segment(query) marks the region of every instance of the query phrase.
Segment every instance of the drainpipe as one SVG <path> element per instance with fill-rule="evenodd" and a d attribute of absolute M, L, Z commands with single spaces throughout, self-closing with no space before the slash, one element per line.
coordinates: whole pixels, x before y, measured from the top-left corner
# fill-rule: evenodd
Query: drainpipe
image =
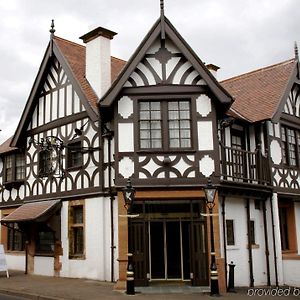
<path fill-rule="evenodd" d="M 225 275 L 225 279 L 226 289 L 227 291 L 227 259 L 226 242 L 226 229 L 225 212 L 225 196 L 222 196 L 222 216 L 223 234 L 223 241 L 224 257 Z"/>
<path fill-rule="evenodd" d="M 111 282 L 114 282 L 114 252 L 116 247 L 114 244 L 114 216 L 113 203 L 115 199 L 114 192 L 113 194 L 112 187 L 112 182 L 111 177 L 112 173 L 111 166 L 111 143 L 113 135 L 113 131 L 109 130 L 104 123 L 100 120 L 102 129 L 102 138 L 106 138 L 108 143 L 107 149 L 108 155 L 108 187 L 110 199 L 110 213 L 111 233 Z"/>
<path fill-rule="evenodd" d="M 275 276 L 275 281 L 277 287 L 278 285 L 278 274 L 277 257 L 276 245 L 275 234 L 275 228 L 274 219 L 274 215 L 272 199 L 271 197 L 270 200 L 271 215 L 272 223 L 272 227 L 273 245 L 274 258 Z"/>
<path fill-rule="evenodd" d="M 270 271 L 269 254 L 268 237 L 267 225 L 266 210 L 266 203 L 267 199 L 264 199 L 262 205 L 263 203 L 263 219 L 264 227 L 265 245 L 265 252 L 266 258 L 267 276 L 267 283 L 269 287 L 271 285 L 270 280 Z"/>
<path fill-rule="evenodd" d="M 112 131 L 109 131 L 107 136 L 108 144 L 108 176 L 109 176 L 108 180 L 109 186 L 110 204 L 110 208 L 111 228 L 111 282 L 114 282 L 114 253 L 116 246 L 115 248 L 114 241 L 114 227 L 113 208 L 113 203 L 115 199 L 115 196 L 113 195 L 112 188 L 111 173 L 112 175 L 111 164 L 111 145 L 112 135 L 113 135 Z"/>
<path fill-rule="evenodd" d="M 253 269 L 253 265 L 252 248 L 250 234 L 250 202 L 248 198 L 246 201 L 247 225 L 248 241 L 248 246 L 249 264 L 249 269 L 250 283 L 250 287 L 253 287 L 254 285 Z"/>

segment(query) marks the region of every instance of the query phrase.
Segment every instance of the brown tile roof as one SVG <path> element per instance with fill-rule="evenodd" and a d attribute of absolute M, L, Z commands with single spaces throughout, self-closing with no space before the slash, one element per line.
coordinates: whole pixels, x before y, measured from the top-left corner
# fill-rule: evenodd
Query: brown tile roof
<path fill-rule="evenodd" d="M 77 44 L 59 37 L 55 36 L 54 41 L 60 50 L 67 61 L 74 75 L 81 87 L 84 93 L 92 107 L 97 108 L 97 102 L 98 98 L 94 92 L 88 81 L 86 80 L 85 75 L 85 46 Z M 125 65 L 126 61 L 113 57 L 111 57 L 111 74 L 112 82 L 115 80 Z"/>
<path fill-rule="evenodd" d="M 5 141 L 5 142 L 0 145 L 0 154 L 2 154 L 10 152 L 15 150 L 19 148 L 13 147 L 11 147 L 10 144 L 12 140 L 12 137 L 10 137 L 10 138 Z"/>
<path fill-rule="evenodd" d="M 34 221 L 48 214 L 50 215 L 51 212 L 54 212 L 55 207 L 59 205 L 61 201 L 59 200 L 50 200 L 48 201 L 34 202 L 30 203 L 26 203 L 22 205 L 15 210 L 10 214 L 2 219 L 1 222 L 5 223 L 8 222 L 15 222 Z"/>
<path fill-rule="evenodd" d="M 272 118 L 276 112 L 284 94 L 297 62 L 294 58 L 286 61 L 260 69 L 238 76 L 225 80 L 221 82 L 222 86 L 233 96 L 235 100 L 230 109 L 229 114 L 238 114 L 242 118 L 251 122 L 256 122 Z"/>

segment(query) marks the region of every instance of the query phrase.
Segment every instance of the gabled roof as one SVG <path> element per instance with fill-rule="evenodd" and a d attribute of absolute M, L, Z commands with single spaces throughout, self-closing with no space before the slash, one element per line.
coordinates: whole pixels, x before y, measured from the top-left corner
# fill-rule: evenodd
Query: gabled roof
<path fill-rule="evenodd" d="M 52 60 L 52 56 L 55 56 L 63 68 L 71 82 L 75 90 L 82 102 L 90 118 L 95 121 L 98 119 L 97 97 L 89 83 L 85 77 L 85 47 L 70 41 L 54 36 L 48 45 L 37 75 L 19 123 L 16 132 L 12 139 L 11 146 L 15 148 L 18 144 L 23 131 L 27 129 L 28 124 L 31 115 L 35 106 L 35 102 L 36 94 L 38 93 L 46 72 Z M 126 63 L 125 61 L 112 57 L 111 60 L 111 76 L 113 82 Z"/>
<path fill-rule="evenodd" d="M 167 18 L 164 16 L 157 20 L 153 26 L 129 60 L 126 66 L 112 85 L 111 87 L 100 100 L 101 106 L 110 106 L 114 101 L 128 79 L 144 56 L 149 48 L 161 33 L 162 27 L 166 36 L 171 39 L 184 56 L 189 60 L 192 65 L 206 83 L 216 97 L 222 104 L 229 105 L 231 104 L 233 100 L 231 96 L 218 82 L 191 48 Z"/>
<path fill-rule="evenodd" d="M 8 139 L 0 145 L 0 155 L 2 154 L 11 152 L 18 149 L 19 148 L 13 147 L 11 147 L 10 144 L 12 140 L 12 137 L 11 137 Z"/>
<path fill-rule="evenodd" d="M 54 41 L 58 48 L 61 52 L 68 63 L 70 68 L 72 71 L 75 78 L 76 78 L 88 101 L 92 107 L 97 108 L 97 102 L 98 98 L 89 83 L 85 77 L 85 46 L 81 45 L 75 43 L 55 36 Z M 111 78 L 112 82 L 115 80 L 126 63 L 126 61 L 113 57 L 111 57 Z"/>
<path fill-rule="evenodd" d="M 299 66 L 298 61 L 294 59 L 291 59 L 286 61 L 231 78 L 223 81 L 221 83 L 226 90 L 233 96 L 235 100 L 230 109 L 228 114 L 238 114 L 247 121 L 255 123 L 254 122 L 270 119 L 277 122 L 281 114 L 285 102 L 292 86 L 297 79 Z"/>

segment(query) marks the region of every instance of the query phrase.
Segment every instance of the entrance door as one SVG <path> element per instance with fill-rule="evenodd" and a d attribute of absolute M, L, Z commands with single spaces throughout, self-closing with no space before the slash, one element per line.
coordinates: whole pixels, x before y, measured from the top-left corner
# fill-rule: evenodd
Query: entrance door
<path fill-rule="evenodd" d="M 166 280 L 190 280 L 190 247 L 189 236 L 190 226 L 189 222 L 184 222 L 179 220 L 171 221 L 153 221 L 149 222 L 149 231 L 150 251 L 149 255 L 150 267 L 150 279 L 155 280 L 155 279 Z"/>

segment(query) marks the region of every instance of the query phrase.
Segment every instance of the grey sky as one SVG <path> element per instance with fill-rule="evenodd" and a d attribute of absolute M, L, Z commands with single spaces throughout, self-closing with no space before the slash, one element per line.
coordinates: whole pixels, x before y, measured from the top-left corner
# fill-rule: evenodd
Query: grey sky
<path fill-rule="evenodd" d="M 56 35 L 80 43 L 79 37 L 94 27 L 101 26 L 119 33 L 112 42 L 112 55 L 124 59 L 128 59 L 159 16 L 159 0 L 54 0 L 50 1 L 32 0 L 10 0 L 0 2 L 0 129 L 0 143 L 13 134 L 16 128 L 36 75 L 49 39 L 49 31 L 51 19 L 55 19 Z M 165 14 L 176 28 L 198 55 L 202 61 L 220 66 L 219 79 L 224 79 L 262 67 L 280 62 L 292 58 L 294 54 L 293 45 L 295 40 L 300 44 L 300 0 L 165 0 Z"/>

